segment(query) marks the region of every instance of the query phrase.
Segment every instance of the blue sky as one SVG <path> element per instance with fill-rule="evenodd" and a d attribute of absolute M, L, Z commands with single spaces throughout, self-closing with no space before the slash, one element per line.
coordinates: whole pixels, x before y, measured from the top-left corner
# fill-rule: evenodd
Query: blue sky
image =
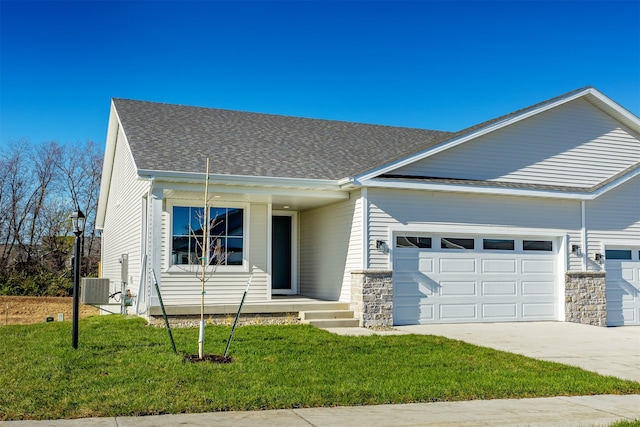
<path fill-rule="evenodd" d="M 587 85 L 594 86 L 636 115 L 640 115 L 640 1 L 370 1 L 232 1 L 0 1 L 0 145 L 23 139 L 36 143 L 54 140 L 65 144 L 91 140 L 104 145 L 111 97 L 116 97 L 279 114 L 454 131 Z"/>

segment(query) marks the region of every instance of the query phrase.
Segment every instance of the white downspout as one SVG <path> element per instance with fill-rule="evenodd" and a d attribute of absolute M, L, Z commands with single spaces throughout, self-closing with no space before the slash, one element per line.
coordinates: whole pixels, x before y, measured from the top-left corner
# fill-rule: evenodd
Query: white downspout
<path fill-rule="evenodd" d="M 150 247 L 148 248 L 149 254 L 147 261 L 147 267 L 151 272 L 155 274 L 157 285 L 162 290 L 162 277 L 161 272 L 162 266 L 161 264 L 162 260 L 161 256 L 162 252 L 162 216 L 163 194 L 163 188 L 159 188 L 155 186 L 155 178 L 152 187 L 150 190 L 149 231 Z M 158 306 L 160 305 L 158 296 L 154 287 L 150 286 L 151 297 L 149 303 L 150 306 Z"/>
<path fill-rule="evenodd" d="M 267 205 L 267 265 L 267 282 L 265 298 L 269 302 L 272 298 L 272 291 L 273 284 L 272 279 L 273 269 L 272 265 L 273 253 L 273 243 L 272 245 L 273 237 L 273 203 L 271 199 Z"/>
<path fill-rule="evenodd" d="M 586 218 L 586 203 L 583 199 L 581 202 L 581 237 L 583 250 L 582 251 L 582 267 L 583 271 L 587 271 L 588 265 L 588 245 L 587 241 Z"/>
<path fill-rule="evenodd" d="M 145 313 L 147 313 L 152 303 L 153 292 L 152 268 L 152 264 L 150 264 L 150 259 L 149 252 L 152 245 L 151 239 L 153 235 L 152 224 L 152 214 L 153 206 L 152 202 L 156 179 L 154 175 L 149 178 L 150 183 L 147 196 L 146 228 L 145 235 L 146 233 L 145 252 L 145 266 L 146 290 Z"/>
<path fill-rule="evenodd" d="M 362 207 L 362 247 L 363 251 L 362 256 L 362 270 L 364 271 L 368 269 L 369 265 L 369 246 L 370 248 L 369 239 L 369 207 L 367 189 L 365 186 L 361 191 Z"/>

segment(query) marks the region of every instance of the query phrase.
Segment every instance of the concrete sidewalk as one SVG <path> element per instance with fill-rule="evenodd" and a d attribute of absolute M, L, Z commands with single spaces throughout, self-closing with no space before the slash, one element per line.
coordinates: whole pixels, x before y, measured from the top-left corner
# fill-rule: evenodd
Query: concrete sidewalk
<path fill-rule="evenodd" d="M 559 397 L 532 399 L 448 402 L 350 407 L 314 408 L 242 412 L 227 412 L 136 417 L 94 418 L 71 420 L 26 421 L 0 422 L 1 427 L 153 427 L 183 426 L 202 427 L 206 426 L 253 427 L 257 426 L 274 427 L 325 427 L 334 426 L 355 427 L 456 426 L 606 426 L 616 421 L 640 419 L 640 395 L 602 395 L 600 396 Z"/>

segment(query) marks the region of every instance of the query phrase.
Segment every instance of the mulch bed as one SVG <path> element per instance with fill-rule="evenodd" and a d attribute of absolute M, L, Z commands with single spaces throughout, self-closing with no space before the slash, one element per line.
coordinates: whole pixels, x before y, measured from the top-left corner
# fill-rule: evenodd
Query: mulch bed
<path fill-rule="evenodd" d="M 233 358 L 229 356 L 227 357 L 219 355 L 215 355 L 207 354 L 203 355 L 203 358 L 199 358 L 199 356 L 197 355 L 186 354 L 188 355 L 184 355 L 184 359 L 192 363 L 205 362 L 218 363 L 222 364 L 223 363 L 229 363 L 233 362 Z"/>

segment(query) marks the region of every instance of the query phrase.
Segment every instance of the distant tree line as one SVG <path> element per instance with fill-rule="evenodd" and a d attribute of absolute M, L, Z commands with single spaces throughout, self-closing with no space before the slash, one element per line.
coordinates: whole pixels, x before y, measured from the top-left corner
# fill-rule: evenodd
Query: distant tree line
<path fill-rule="evenodd" d="M 72 294 L 72 261 L 75 236 L 72 231 L 70 215 L 78 206 L 87 217 L 81 252 L 82 276 L 96 276 L 100 254 L 100 243 L 95 231 L 95 222 L 103 158 L 103 154 L 95 143 L 88 141 L 83 144 L 60 144 L 54 141 L 35 145 L 20 139 L 0 148 L 0 295 L 32 295 L 67 296 Z"/>

